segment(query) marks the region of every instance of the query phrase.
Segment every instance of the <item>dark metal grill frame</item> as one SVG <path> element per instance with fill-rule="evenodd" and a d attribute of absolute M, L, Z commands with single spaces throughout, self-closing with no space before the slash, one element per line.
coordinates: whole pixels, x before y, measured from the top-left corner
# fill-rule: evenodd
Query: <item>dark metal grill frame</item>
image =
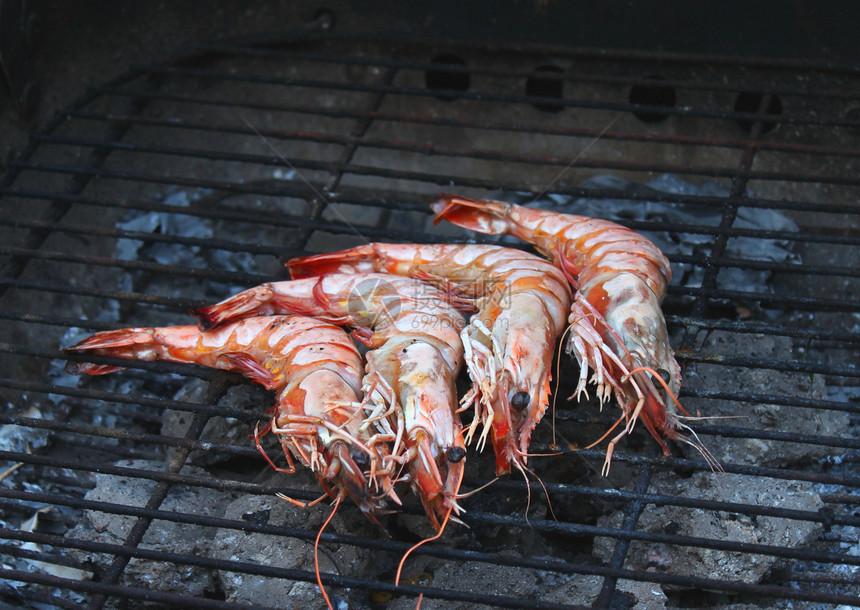
<path fill-rule="evenodd" d="M 678 352 L 683 369 L 701 364 L 826 377 L 832 384 L 857 387 L 860 334 L 817 323 L 793 326 L 783 318 L 729 321 L 714 313 L 724 303 L 757 303 L 760 307 L 845 320 L 860 311 L 857 290 L 860 267 L 850 264 L 770 262 L 726 256 L 726 246 L 732 238 L 776 239 L 843 249 L 860 247 L 860 207 L 854 203 L 750 195 L 751 183 L 814 184 L 860 194 L 860 120 L 791 110 L 790 100 L 841 107 L 857 97 L 860 67 L 636 52 L 611 55 L 580 49 L 451 47 L 480 67 L 434 64 L 437 48 L 429 44 L 303 32 L 268 47 L 238 42 L 202 46 L 167 65 L 134 65 L 128 74 L 90 91 L 31 139 L 0 183 L 3 275 L 0 279 L 0 316 L 11 329 L 31 328 L 27 344 L 4 332 L 0 353 L 5 369 L 0 388 L 12 407 L 0 413 L 0 424 L 47 432 L 52 441 L 42 452 L 0 451 L 0 460 L 65 491 L 45 494 L 16 484 L 0 487 L 3 520 L 13 524 L 38 504 L 132 516 L 136 523 L 122 546 L 2 526 L 0 552 L 10 556 L 85 569 L 69 550 L 107 555 L 109 567 L 94 580 L 73 580 L 35 571 L 0 568 L 3 579 L 30 585 L 1 591 L 6 597 L 69 608 L 78 604 L 56 590 L 79 591 L 90 609 L 127 601 L 216 608 L 249 607 L 244 604 L 129 586 L 121 578 L 131 558 L 314 583 L 314 572 L 146 548 L 140 544 L 154 519 L 313 541 L 317 531 L 159 509 L 173 487 L 180 485 L 259 495 L 282 492 L 301 500 L 314 500 L 315 493 L 291 487 L 288 476 L 277 486 L 180 472 L 193 450 L 253 460 L 254 446 L 204 441 L 200 435 L 211 416 L 231 417 L 252 426 L 264 414 L 215 404 L 238 378 L 221 372 L 164 363 L 130 365 L 129 376 L 198 376 L 210 385 L 201 402 L 54 384 L 43 376 L 51 361 L 61 360 L 58 337 L 71 326 L 93 331 L 135 325 L 140 308 L 153 308 L 184 322 L 187 309 L 210 302 L 197 296 L 151 294 L 28 274 L 34 268 L 84 266 L 99 270 L 98 278 L 142 273 L 247 286 L 273 279 L 271 273 L 191 267 L 52 249 L 52 237 L 64 244 L 125 239 L 283 259 L 304 252 L 316 232 L 352 237 L 355 227 L 326 215 L 340 203 L 380 212 L 380 222 L 357 227 L 369 240 L 448 241 L 451 237 L 390 224 L 394 212 L 427 212 L 428 188 L 488 194 L 496 190 L 539 192 L 545 184 L 525 183 L 519 170 L 507 181 L 477 175 L 406 169 L 354 160 L 369 151 L 504 165 L 649 176 L 667 172 L 690 178 L 724 180 L 729 196 L 630 193 L 554 184 L 551 192 L 586 198 L 618 198 L 720 210 L 719 226 L 621 220 L 635 230 L 665 230 L 711 236 L 714 243 L 706 256 L 667 252 L 671 261 L 704 268 L 702 286 L 670 286 L 667 306 L 669 327 L 681 330 Z M 623 567 L 632 541 L 778 557 L 800 564 L 860 565 L 860 557 L 833 549 L 790 548 L 639 530 L 639 518 L 651 506 L 670 506 L 822 524 L 824 530 L 860 527 L 856 435 L 824 436 L 704 422 L 695 429 L 706 440 L 749 438 L 827 446 L 845 452 L 843 468 L 829 470 L 824 462 L 778 466 L 723 463 L 727 474 L 817 483 L 840 489 L 821 493 L 826 507 L 813 511 L 648 492 L 656 471 L 689 472 L 708 469 L 699 457 L 657 457 L 653 447 L 641 453 L 620 446 L 614 459 L 633 475 L 625 488 L 547 482 L 550 497 L 598 499 L 623 505 L 622 527 L 513 516 L 469 508 L 465 521 L 473 526 L 532 527 L 536 535 L 614 539 L 616 548 L 609 562 L 535 558 L 428 543 L 415 553 L 451 562 L 471 561 L 604 579 L 595 607 L 623 607 L 618 580 L 647 582 L 687 591 L 718 591 L 735 601 L 798 600 L 827 604 L 860 604 L 857 578 L 788 570 L 758 584 Z M 734 167 L 585 156 L 578 149 L 551 156 L 537 150 L 507 150 L 373 135 L 379 123 L 615 142 L 739 151 Z M 749 122 L 751 130 L 720 137 L 679 135 L 654 127 L 603 128 L 540 120 L 514 121 L 444 111 L 463 101 L 504 109 L 542 105 L 627 116 L 654 111 L 675 120 Z M 148 212 L 301 231 L 289 244 L 247 242 L 227 233 L 205 238 L 127 230 L 69 214 L 85 208 L 121 219 L 121 211 Z M 578 66 L 563 73 L 568 97 L 534 97 L 492 87 L 443 91 L 401 84 L 402 75 L 433 71 L 506 82 L 526 80 L 547 56 Z M 504 607 L 570 607 L 548 601 L 450 588 L 407 585 L 324 572 L 326 586 Z M 671 75 L 658 84 L 698 95 L 761 94 L 757 113 L 698 106 L 653 106 L 621 100 L 629 87 L 654 85 L 647 76 L 657 66 Z M 706 332 L 779 336 L 816 347 L 814 359 L 750 357 L 702 352 L 697 339 Z M 189 188 L 230 195 L 304 200 L 310 212 L 301 216 L 218 206 L 179 207 L 157 201 L 152 187 Z M 184 438 L 85 423 L 78 415 L 98 405 L 120 414 L 126 406 L 188 412 L 193 420 Z M 147 129 L 253 139 L 279 145 L 307 144 L 339 147 L 334 159 L 179 145 L 172 140 L 136 141 Z M 815 414 L 816 410 L 842 412 L 857 420 L 858 401 L 813 399 L 776 386 L 766 393 L 732 389 L 683 389 L 682 398 L 776 404 Z M 194 94 L 176 93 L 172 87 L 197 82 L 223 87 L 270 87 L 366 97 L 325 107 L 302 101 L 241 101 L 208 97 L 206 86 Z M 171 160 L 291 169 L 325 179 L 243 182 L 170 172 Z M 718 285 L 718 272 L 727 267 L 763 270 L 833 287 L 824 294 L 725 289 Z M 145 507 L 86 500 L 84 480 L 96 472 L 156 482 Z M 793 232 L 733 227 L 740 207 L 816 214 L 826 222 Z M 378 71 L 368 82 L 225 69 L 232 63 L 250 68 L 283 64 Z M 831 158 L 838 171 L 773 171 L 755 166 L 762 153 Z M 303 124 L 260 128 L 247 119 L 273 112 L 352 122 L 349 130 L 305 130 Z M 325 533 L 322 541 L 370 549 L 392 560 L 410 548 L 414 541 Z M 153 456 L 174 449 L 164 471 L 132 468 L 62 454 L 94 447 L 119 459 Z M 119 303 L 120 322 L 81 319 L 49 308 L 68 301 L 83 312 L 108 301 Z M 29 395 L 60 396 L 65 407 L 46 420 L 19 414 Z M 556 416 L 560 424 L 613 423 L 611 414 L 563 408 Z M 822 144 L 784 134 L 788 127 L 838 132 L 848 144 Z M 561 448 L 561 459 L 601 463 L 602 450 Z M 697 75 L 703 62 L 712 70 L 748 74 L 739 85 Z M 525 495 L 525 483 L 511 479 L 498 482 L 484 494 Z M 116 156 L 164 160 L 144 170 L 112 166 Z M 385 105 L 393 98 L 408 109 L 410 100 L 436 104 L 437 112 L 392 110 Z M 187 117 L 146 115 L 157 105 L 188 110 Z M 588 97 L 589 87 L 605 87 L 619 95 L 609 101 Z M 136 410 L 129 415 L 152 428 L 161 417 Z M 126 194 L 120 201 L 97 194 L 104 183 Z M 777 115 L 767 111 L 775 95 L 790 109 Z M 377 180 L 379 189 L 353 184 L 355 177 Z M 211 109 L 225 113 L 209 121 L 195 116 Z M 839 588 L 820 591 L 815 585 L 830 579 Z M 38 552 L 20 547 L 15 541 L 43 545 Z M 414 501 L 403 509 L 409 514 L 421 514 Z M 529 484 L 533 497 L 544 493 L 540 484 Z M 38 213 L 18 214 L 23 201 Z M 790 79 L 796 72 L 810 77 L 808 83 Z M 848 359 L 822 356 L 830 348 Z M 414 194 L 401 181 L 423 186 Z M 613 63 L 619 75 L 599 71 Z M 488 471 L 468 484 L 486 483 Z M 68 152 L 83 153 L 71 163 Z"/>

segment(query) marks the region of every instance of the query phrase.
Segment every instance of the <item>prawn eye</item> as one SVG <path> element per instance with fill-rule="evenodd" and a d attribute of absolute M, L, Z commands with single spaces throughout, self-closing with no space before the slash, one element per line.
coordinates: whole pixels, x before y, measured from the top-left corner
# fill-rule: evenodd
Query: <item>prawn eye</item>
<path fill-rule="evenodd" d="M 446 455 L 449 462 L 459 462 L 464 458 L 466 454 L 466 450 L 462 447 L 452 446 L 447 450 Z"/>
<path fill-rule="evenodd" d="M 667 385 L 670 383 L 671 379 L 670 373 L 665 369 L 661 368 L 660 367 L 657 371 L 657 372 L 662 379 Z"/>
<path fill-rule="evenodd" d="M 354 452 L 351 456 L 356 465 L 363 469 L 368 467 L 370 465 L 370 461 L 369 456 L 362 452 Z"/>
<path fill-rule="evenodd" d="M 510 403 L 513 408 L 519 411 L 521 411 L 528 407 L 531 400 L 530 395 L 524 391 L 520 391 L 515 393 L 511 399 Z"/>

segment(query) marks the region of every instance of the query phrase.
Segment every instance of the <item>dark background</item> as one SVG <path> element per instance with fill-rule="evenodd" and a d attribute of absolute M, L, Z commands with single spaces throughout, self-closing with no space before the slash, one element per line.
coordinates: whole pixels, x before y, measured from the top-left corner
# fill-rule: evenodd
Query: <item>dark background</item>
<path fill-rule="evenodd" d="M 818 60 L 853 69 L 860 61 L 857 26 L 860 21 L 860 3 L 830 0 L 814 2 L 761 1 L 681 2 L 670 0 L 631 2 L 624 0 L 598 1 L 522 0 L 503 2 L 437 0 L 433 2 L 261 0 L 239 2 L 223 0 L 162 2 L 101 0 L 31 0 L 23 5 L 35 17 L 31 22 L 31 63 L 29 71 L 39 88 L 33 113 L 25 119 L 16 111 L 4 85 L 0 108 L 0 170 L 4 168 L 9 154 L 25 145 L 28 132 L 40 129 L 52 115 L 83 94 L 88 86 L 96 85 L 124 72 L 132 63 L 162 61 L 190 44 L 228 37 L 241 37 L 303 26 L 325 10 L 333 16 L 335 30 L 486 43 L 539 42 L 551 45 L 616 49 Z"/>

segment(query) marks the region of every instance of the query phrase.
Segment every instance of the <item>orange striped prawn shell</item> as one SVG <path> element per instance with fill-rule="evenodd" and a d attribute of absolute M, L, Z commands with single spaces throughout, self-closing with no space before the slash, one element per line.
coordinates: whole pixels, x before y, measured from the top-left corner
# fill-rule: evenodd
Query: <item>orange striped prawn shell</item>
<path fill-rule="evenodd" d="M 479 449 L 490 431 L 497 460 L 497 475 L 507 474 L 513 465 L 520 467 L 526 463 L 531 434 L 548 407 L 552 364 L 556 339 L 565 328 L 571 301 L 571 293 L 564 275 L 550 262 L 520 250 L 491 245 L 445 244 L 396 244 L 372 243 L 347 250 L 293 259 L 287 263 L 293 277 L 320 276 L 335 272 L 382 272 L 428 280 L 475 302 L 477 313 L 461 335 L 466 349 L 467 367 L 474 386 L 461 402 L 463 409 L 474 403 L 476 412 L 465 440 L 470 442 L 479 424 L 484 426 L 478 442 Z"/>
<path fill-rule="evenodd" d="M 66 351 L 146 361 L 160 360 L 197 364 L 212 368 L 239 372 L 268 389 L 276 391 L 276 403 L 269 412 L 275 412 L 265 429 L 274 431 L 282 444 L 289 466 L 278 470 L 295 473 L 293 456 L 314 472 L 327 495 L 335 499 L 345 496 L 353 500 L 369 518 L 378 524 L 377 515 L 385 512 L 378 496 L 373 495 L 368 480 L 393 495 L 391 475 L 375 467 L 386 456 L 363 429 L 359 411 L 362 362 L 356 347 L 341 328 L 307 317 L 278 315 L 235 321 L 209 331 L 202 331 L 196 326 L 179 326 L 155 328 L 132 328 L 98 333 Z M 120 366 L 69 362 L 68 372 L 98 375 L 120 370 Z"/>
<path fill-rule="evenodd" d="M 343 274 L 288 281 L 267 283 L 245 291 L 215 305 L 193 311 L 205 329 L 237 318 L 287 312 L 309 315 L 353 328 L 353 336 L 373 349 L 366 354 L 367 364 L 363 382 L 365 409 L 372 411 L 366 419 L 381 427 L 381 437 L 392 443 L 391 454 L 385 462 L 399 464 L 409 472 L 405 476 L 421 499 L 431 524 L 438 530 L 452 513 L 460 513 L 457 497 L 464 472 L 465 444 L 457 410 L 455 380 L 463 361 L 463 347 L 459 337 L 465 321 L 446 294 L 420 281 L 387 274 Z"/>
<path fill-rule="evenodd" d="M 559 266 L 575 291 L 569 319 L 571 328 L 567 348 L 580 362 L 580 377 L 574 395 L 587 394 L 587 373 L 590 368 L 598 396 L 603 403 L 613 393 L 623 411 L 626 424 L 622 432 L 610 441 L 603 471 L 607 474 L 615 444 L 641 419 L 666 454 L 670 454 L 664 438 L 691 444 L 714 466 L 712 458 L 689 427 L 681 419 L 687 415 L 675 398 L 680 388 L 680 369 L 669 343 L 666 325 L 660 306 L 671 277 L 669 262 L 660 250 L 642 235 L 609 221 L 560 213 L 492 200 L 479 200 L 452 195 L 444 195 L 431 205 L 437 221 L 444 219 L 465 228 L 486 234 L 509 234 L 530 243 Z"/>

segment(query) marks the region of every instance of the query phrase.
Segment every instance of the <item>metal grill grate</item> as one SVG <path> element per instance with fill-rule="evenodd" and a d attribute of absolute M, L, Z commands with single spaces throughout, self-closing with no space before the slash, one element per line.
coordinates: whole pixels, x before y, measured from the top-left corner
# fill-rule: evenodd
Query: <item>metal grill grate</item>
<path fill-rule="evenodd" d="M 713 475 L 699 455 L 678 446 L 666 460 L 641 430 L 621 443 L 609 478 L 600 477 L 601 449 L 583 449 L 615 421 L 616 411 L 561 400 L 535 436 L 534 451 L 559 455 L 531 460 L 542 484 L 507 478 L 463 501 L 468 527 L 451 526 L 441 541 L 420 547 L 406 565 L 407 583 L 395 588 L 392 575 L 401 554 L 427 533 L 414 500 L 388 522 L 390 537 L 383 537 L 351 507 L 343 508 L 323 537 L 325 585 L 356 607 L 412 608 L 421 593 L 424 607 L 711 606 L 860 605 L 857 450 L 860 241 L 860 135 L 858 69 L 803 63 L 563 50 L 452 47 L 303 33 L 270 46 L 210 44 L 167 65 L 141 65 L 80 99 L 31 140 L 3 180 L 0 378 L 0 457 L 9 469 L 0 484 L 3 600 L 35 605 L 109 607 L 149 603 L 224 608 L 320 603 L 309 551 L 326 510 L 295 510 L 272 496 L 277 490 L 304 501 L 319 495 L 308 473 L 271 473 L 246 437 L 271 398 L 232 375 L 191 366 L 136 362 L 120 375 L 80 379 L 63 374 L 60 350 L 90 332 L 118 327 L 185 323 L 187 309 L 281 276 L 284 258 L 377 240 L 443 241 L 477 239 L 456 228 L 432 225 L 427 204 L 440 190 L 508 199 L 608 217 L 654 237 L 670 258 L 675 276 L 664 306 L 684 375 L 681 399 L 691 412 L 728 418 L 697 421 L 696 430 L 727 472 Z M 470 454 L 466 487 L 475 489 L 492 478 L 492 458 Z M 576 365 L 562 361 L 558 396 L 570 395 Z"/>

